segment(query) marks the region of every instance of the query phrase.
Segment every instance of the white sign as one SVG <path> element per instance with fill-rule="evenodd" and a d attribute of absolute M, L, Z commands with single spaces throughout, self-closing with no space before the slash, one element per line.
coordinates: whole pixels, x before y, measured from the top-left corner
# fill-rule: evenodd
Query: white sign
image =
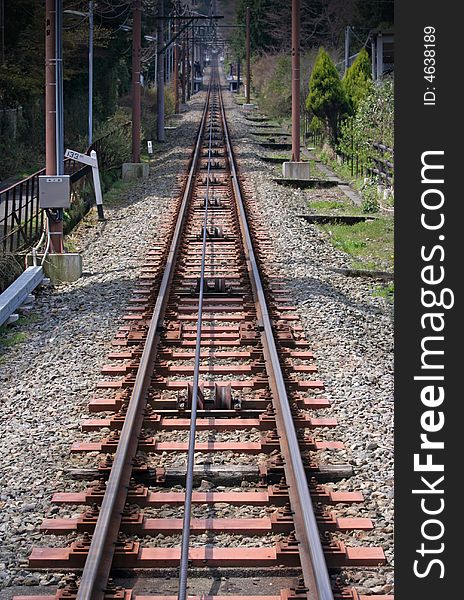
<path fill-rule="evenodd" d="M 91 151 L 90 156 L 68 149 L 65 152 L 65 157 L 74 160 L 92 167 L 92 173 L 97 207 L 99 218 L 103 219 L 103 215 L 102 196 L 99 172 L 97 155 L 94 150 Z"/>
<path fill-rule="evenodd" d="M 149 154 L 153 154 L 153 145 L 151 140 L 149 140 L 147 141 L 148 147 L 148 152 Z"/>
<path fill-rule="evenodd" d="M 67 149 L 65 153 L 65 157 L 82 163 L 88 165 L 92 167 L 97 166 L 94 159 L 90 156 L 68 149 Z"/>

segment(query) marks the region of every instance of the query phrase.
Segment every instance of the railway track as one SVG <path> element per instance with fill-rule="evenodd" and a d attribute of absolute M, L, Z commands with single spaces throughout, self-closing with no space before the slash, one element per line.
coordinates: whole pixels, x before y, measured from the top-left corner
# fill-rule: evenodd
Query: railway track
<path fill-rule="evenodd" d="M 60 507 L 80 506 L 82 510 L 78 517 L 44 519 L 41 530 L 54 536 L 54 546 L 33 548 L 29 561 L 30 568 L 77 573 L 51 598 L 161 600 L 185 599 L 192 575 L 208 580 L 215 573 L 238 573 L 248 592 L 215 598 L 225 600 L 334 599 L 362 599 L 354 589 L 341 587 L 331 572 L 344 567 L 377 566 L 386 562 L 381 547 L 347 546 L 337 539 L 337 532 L 372 529 L 370 519 L 338 517 L 333 505 L 363 502 L 361 493 L 334 491 L 324 483 L 350 474 L 350 465 L 318 464 L 317 451 L 340 449 L 340 443 L 315 439 L 313 430 L 335 427 L 335 420 L 313 416 L 317 410 L 328 406 L 309 345 L 282 282 L 266 275 L 269 241 L 251 200 L 247 200 L 240 184 L 228 130 L 217 68 L 213 68 L 198 137 L 177 207 L 177 219 L 166 233 L 166 245 L 150 250 L 122 327 L 113 341 L 114 349 L 101 373 L 109 378 L 99 383 L 97 397 L 90 402 L 90 412 L 104 413 L 81 424 L 91 440 L 73 444 L 72 453 L 96 457 L 94 467 L 77 468 L 73 475 L 85 481 L 80 490 L 56 493 L 52 501 Z M 123 571 L 135 585 L 140 574 L 149 572 L 153 588 L 149 594 L 111 583 Z M 156 580 L 169 571 L 178 579 L 178 595 L 162 594 Z M 270 596 L 265 577 L 286 581 Z M 260 575 L 259 593 L 253 594 L 246 582 Z M 211 596 L 210 587 L 199 591 L 197 596 Z M 242 507 L 248 507 L 251 517 L 242 518 Z M 59 536 L 66 536 L 67 545 L 60 544 Z"/>

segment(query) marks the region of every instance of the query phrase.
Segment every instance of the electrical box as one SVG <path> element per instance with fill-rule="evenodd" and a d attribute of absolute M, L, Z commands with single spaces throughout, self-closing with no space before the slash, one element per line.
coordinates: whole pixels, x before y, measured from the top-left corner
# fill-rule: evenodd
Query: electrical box
<path fill-rule="evenodd" d="M 70 207 L 70 176 L 68 175 L 53 176 L 49 175 L 39 176 L 39 207 L 45 209 L 55 209 L 59 208 L 66 209 Z"/>

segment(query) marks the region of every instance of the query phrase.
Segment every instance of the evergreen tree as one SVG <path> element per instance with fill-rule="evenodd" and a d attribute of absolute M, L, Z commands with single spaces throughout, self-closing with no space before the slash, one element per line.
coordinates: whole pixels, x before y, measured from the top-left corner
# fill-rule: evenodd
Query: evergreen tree
<path fill-rule="evenodd" d="M 306 100 L 306 105 L 307 109 L 319 118 L 324 120 L 328 127 L 332 142 L 336 142 L 338 137 L 339 121 L 348 111 L 348 104 L 344 90 L 338 73 L 335 66 L 327 52 L 321 47 L 318 54 L 311 76 L 309 83 L 309 93 Z"/>
<path fill-rule="evenodd" d="M 343 88 L 345 92 L 351 111 L 355 113 L 360 103 L 368 94 L 371 88 L 372 83 L 371 72 L 371 63 L 367 52 L 364 47 L 359 53 L 353 63 L 348 69 L 342 81 Z"/>
<path fill-rule="evenodd" d="M 266 19 L 271 3 L 267 0 L 238 0 L 236 21 L 238 25 L 244 26 L 246 22 L 246 7 L 250 6 L 250 39 L 252 52 L 259 51 L 267 48 L 273 43 L 269 33 L 269 24 Z M 237 56 L 244 60 L 246 49 L 246 32 L 244 27 L 235 31 L 232 40 L 232 45 Z"/>

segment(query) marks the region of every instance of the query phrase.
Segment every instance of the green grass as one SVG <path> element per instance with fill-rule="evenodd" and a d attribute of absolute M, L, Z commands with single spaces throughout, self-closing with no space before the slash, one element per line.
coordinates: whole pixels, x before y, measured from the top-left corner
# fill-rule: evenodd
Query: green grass
<path fill-rule="evenodd" d="M 28 333 L 19 329 L 21 327 L 40 321 L 40 317 L 36 313 L 32 312 L 21 315 L 15 323 L 7 326 L 5 325 L 0 327 L 0 364 L 3 364 L 7 359 L 6 350 L 20 344 L 28 339 Z"/>
<path fill-rule="evenodd" d="M 79 251 L 74 240 L 71 237 L 67 236 L 65 241 L 64 242 L 65 251 L 69 253 L 75 253 Z"/>
<path fill-rule="evenodd" d="M 352 256 L 356 265 L 362 265 L 353 268 L 365 268 L 389 271 L 393 271 L 393 218 L 381 216 L 372 221 L 361 222 L 354 225 L 334 224 L 322 225 L 321 229 L 327 233 L 333 245 L 340 250 Z"/>
<path fill-rule="evenodd" d="M 316 211 L 337 211 L 345 208 L 345 203 L 338 201 L 331 201 L 333 200 L 326 201 L 322 200 L 318 201 L 311 200 L 308 207 Z"/>
<path fill-rule="evenodd" d="M 394 282 L 389 282 L 391 283 L 381 285 L 374 288 L 373 293 L 373 297 L 381 297 L 388 301 L 388 302 L 393 303 L 394 299 Z"/>
<path fill-rule="evenodd" d="M 364 181 L 364 177 L 358 176 L 358 178 L 351 175 L 351 168 L 348 163 L 340 164 L 335 160 L 331 159 L 321 148 L 316 148 L 313 152 L 321 161 L 324 164 L 334 171 L 335 174 L 342 180 L 350 184 L 355 190 L 360 191 Z"/>
<path fill-rule="evenodd" d="M 0 348 L 9 348 L 15 346 L 15 345 L 24 341 L 27 339 L 27 333 L 20 331 L 16 331 L 9 326 L 4 327 L 0 327 Z"/>

